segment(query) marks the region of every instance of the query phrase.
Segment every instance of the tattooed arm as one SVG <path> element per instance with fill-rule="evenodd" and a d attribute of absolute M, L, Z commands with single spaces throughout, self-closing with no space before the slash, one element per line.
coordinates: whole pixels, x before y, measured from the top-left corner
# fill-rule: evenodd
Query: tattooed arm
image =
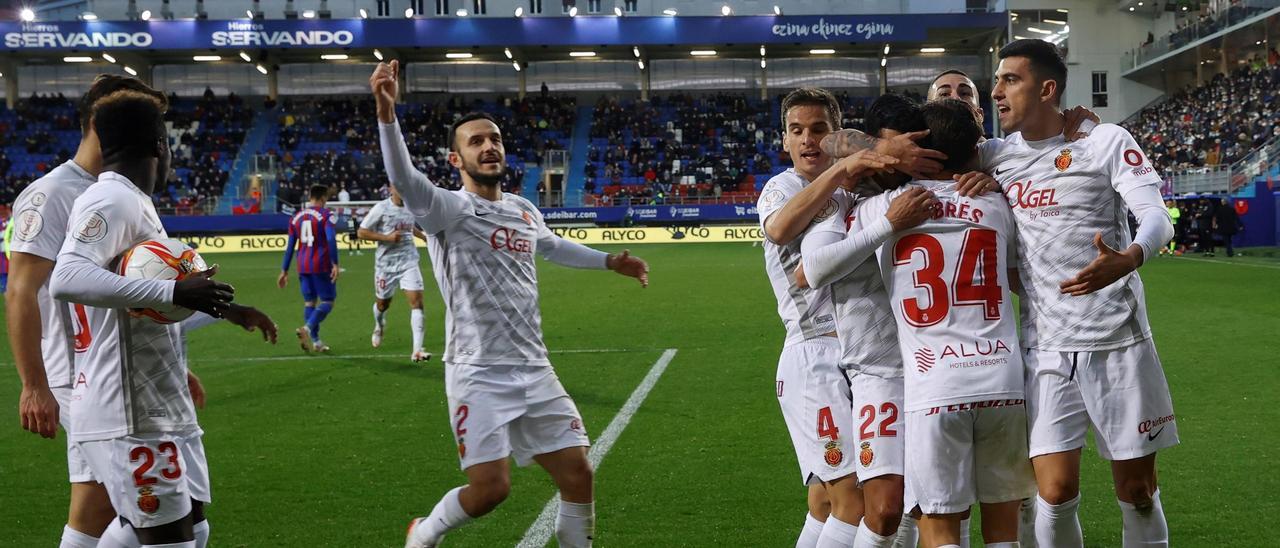
<path fill-rule="evenodd" d="M 863 150 L 869 149 L 900 159 L 898 169 L 918 179 L 927 178 L 943 169 L 940 160 L 945 160 L 948 156 L 935 150 L 921 148 L 915 143 L 929 134 L 927 130 L 902 134 L 889 138 L 876 138 L 858 130 L 844 129 L 830 134 L 823 139 L 820 146 L 827 154 L 835 158 L 842 158 Z"/>

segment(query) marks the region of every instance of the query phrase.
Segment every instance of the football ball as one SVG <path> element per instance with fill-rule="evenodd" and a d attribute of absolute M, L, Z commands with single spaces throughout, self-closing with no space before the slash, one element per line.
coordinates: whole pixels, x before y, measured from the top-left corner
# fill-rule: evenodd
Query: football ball
<path fill-rule="evenodd" d="M 208 269 L 206 263 L 196 251 L 181 241 L 174 239 L 156 239 L 142 242 L 125 252 L 120 259 L 116 272 L 128 278 L 155 280 L 171 280 L 180 281 L 191 275 Z M 130 309 L 130 314 L 134 317 L 145 317 L 156 323 L 167 324 L 179 322 L 191 316 L 195 311 L 174 304 L 156 308 L 138 308 Z"/>

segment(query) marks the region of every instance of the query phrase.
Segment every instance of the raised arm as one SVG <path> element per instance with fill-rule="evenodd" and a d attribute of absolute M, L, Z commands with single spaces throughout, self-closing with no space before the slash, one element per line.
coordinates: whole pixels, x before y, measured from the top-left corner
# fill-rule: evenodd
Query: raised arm
<path fill-rule="evenodd" d="M 399 62 L 394 60 L 389 63 L 379 63 L 370 79 L 370 86 L 376 101 L 381 147 L 384 165 L 390 182 L 400 193 L 405 203 L 418 219 L 427 233 L 437 233 L 451 224 L 465 211 L 468 204 L 461 196 L 434 185 L 426 175 L 417 170 L 414 166 L 395 114 L 395 102 L 397 94 Z"/>
<path fill-rule="evenodd" d="M 573 268 L 611 270 L 625 276 L 637 278 L 643 287 L 648 287 L 648 266 L 646 262 L 629 254 L 629 250 L 625 250 L 620 254 L 609 254 L 560 237 L 547 227 L 541 213 L 535 210 L 534 216 L 538 226 L 538 252 L 544 259 L 557 264 Z"/>

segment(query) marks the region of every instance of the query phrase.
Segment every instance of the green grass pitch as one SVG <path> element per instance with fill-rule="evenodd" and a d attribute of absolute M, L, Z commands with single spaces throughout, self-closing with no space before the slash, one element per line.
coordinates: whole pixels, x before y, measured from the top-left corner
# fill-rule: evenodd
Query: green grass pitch
<path fill-rule="evenodd" d="M 543 263 L 540 268 L 545 337 L 558 373 L 580 408 L 590 433 L 598 437 L 665 348 L 679 349 L 672 363 L 597 470 L 598 546 L 791 546 L 804 518 L 804 491 L 774 393 L 774 372 L 783 334 L 765 275 L 760 248 L 745 244 L 639 245 L 632 249 L 652 265 L 652 286 L 643 291 L 633 281 L 605 272 L 571 270 Z M 440 363 L 410 364 L 409 314 L 402 297 L 393 304 L 383 349 L 369 348 L 372 253 L 344 257 L 338 304 L 322 330 L 334 353 L 320 357 L 301 357 L 291 331 L 302 322 L 295 278 L 283 292 L 273 285 L 280 258 L 275 252 L 208 256 L 237 289 L 237 300 L 269 311 L 283 331 L 275 348 L 232 326 L 216 325 L 190 335 L 191 365 L 207 385 L 209 406 L 201 412 L 215 501 L 208 509 L 215 547 L 400 547 L 409 518 L 427 513 L 445 490 L 463 483 L 450 433 Z M 1174 546 L 1270 546 L 1280 534 L 1273 516 L 1280 512 L 1280 477 L 1273 471 L 1280 456 L 1280 312 L 1280 261 L 1260 258 L 1228 259 L 1161 258 L 1144 267 L 1150 317 L 1175 400 L 1182 445 L 1161 454 L 1162 495 Z M 65 520 L 67 492 L 63 434 L 51 442 L 20 430 L 16 414 L 19 386 L 6 339 L 0 345 L 0 415 L 9 417 L 0 430 L 0 546 L 53 546 Z M 513 495 L 498 511 L 450 535 L 447 546 L 508 546 L 517 543 L 553 492 L 551 481 L 536 467 L 515 471 Z M 1088 546 L 1120 546 L 1120 519 L 1105 463 L 1091 449 L 1086 451 L 1081 516 Z M 428 348 L 441 352 L 443 310 L 433 281 L 428 281 Z M 573 353 L 586 348 L 610 352 Z"/>

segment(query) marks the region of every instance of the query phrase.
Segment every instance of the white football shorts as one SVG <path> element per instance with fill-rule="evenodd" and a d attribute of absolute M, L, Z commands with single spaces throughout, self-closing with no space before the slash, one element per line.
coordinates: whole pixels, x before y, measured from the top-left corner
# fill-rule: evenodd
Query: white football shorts
<path fill-rule="evenodd" d="M 906 492 L 911 499 L 903 505 L 908 508 L 918 506 L 925 514 L 951 514 L 965 511 L 976 503 L 996 503 L 1025 499 L 1036 494 L 1036 485 L 1027 450 L 1027 422 L 1023 400 L 995 400 L 985 402 L 913 411 L 906 413 Z"/>
<path fill-rule="evenodd" d="M 858 465 L 857 476 L 860 483 L 885 475 L 904 475 L 905 417 L 902 412 L 904 400 L 904 379 L 900 377 L 888 379 L 850 370 L 850 387 L 852 395 L 853 416 L 857 429 L 856 453 Z"/>
<path fill-rule="evenodd" d="M 406 291 L 422 291 L 424 287 L 424 280 L 420 268 L 414 264 L 402 270 L 386 272 L 376 269 L 374 280 L 376 298 L 384 300 L 392 298 L 397 288 Z"/>
<path fill-rule="evenodd" d="M 776 382 L 776 393 L 799 463 L 802 482 L 807 485 L 841 478 L 857 473 L 853 453 L 856 437 L 851 410 L 852 402 L 848 378 L 839 366 L 840 347 L 836 337 L 820 336 L 784 347 L 779 358 Z"/>
<path fill-rule="evenodd" d="M 72 386 L 63 387 L 52 387 L 51 390 L 59 406 L 59 421 L 67 437 L 67 465 L 69 482 L 74 483 L 97 482 L 78 445 L 70 439 L 70 410 Z"/>
<path fill-rule="evenodd" d="M 1089 427 L 1094 428 L 1099 454 L 1105 459 L 1114 461 L 1138 458 L 1175 445 L 1179 442 L 1171 395 L 1153 340 L 1149 338 L 1129 346 L 1113 350 L 1068 352 L 1024 349 L 1024 359 L 1027 369 L 1027 380 L 1030 450 L 1031 457 L 1083 448 Z"/>
<path fill-rule="evenodd" d="M 210 502 L 208 469 L 200 434 L 196 433 L 188 437 L 175 433 L 150 433 L 103 440 L 77 442 L 96 477 L 100 479 L 109 494 L 111 503 L 117 514 L 127 519 L 136 528 L 152 527 L 174 522 L 191 512 L 191 499 Z"/>
<path fill-rule="evenodd" d="M 552 367 L 542 366 L 480 366 L 448 363 L 445 369 L 445 381 L 452 429 L 457 443 L 461 468 L 514 456 L 518 465 L 527 466 L 535 456 L 573 447 L 588 447 L 590 443 L 584 424 L 575 404 L 558 379 Z"/>

